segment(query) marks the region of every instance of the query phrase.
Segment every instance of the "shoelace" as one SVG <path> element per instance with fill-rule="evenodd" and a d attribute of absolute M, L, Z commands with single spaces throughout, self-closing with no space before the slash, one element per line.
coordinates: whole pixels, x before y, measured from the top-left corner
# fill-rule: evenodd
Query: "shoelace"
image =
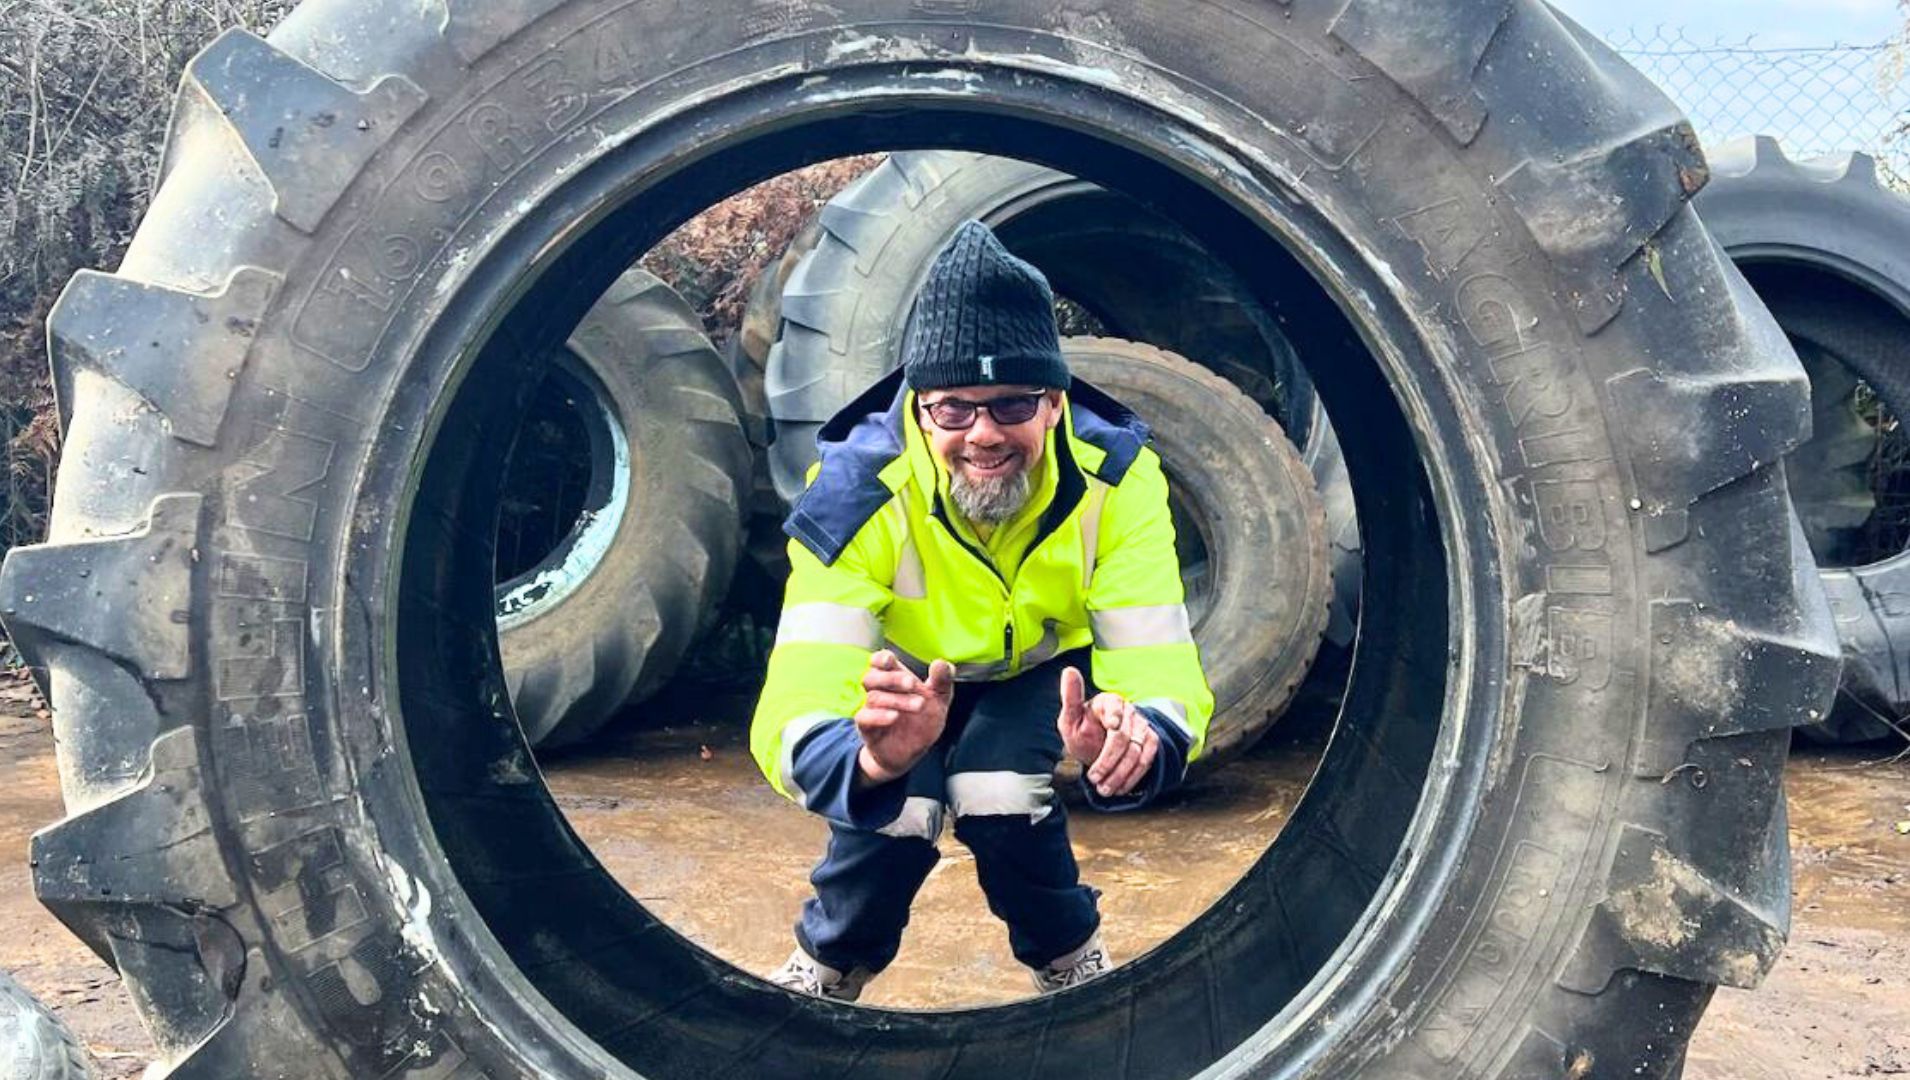
<path fill-rule="evenodd" d="M 771 981 L 792 991 L 812 996 L 823 996 L 824 990 L 819 971 L 810 965 L 789 964 L 774 974 Z"/>
<path fill-rule="evenodd" d="M 1048 981 L 1053 985 L 1060 988 L 1073 987 L 1110 970 L 1105 950 L 1096 949 L 1080 957 L 1075 963 L 1064 969 L 1048 973 Z"/>

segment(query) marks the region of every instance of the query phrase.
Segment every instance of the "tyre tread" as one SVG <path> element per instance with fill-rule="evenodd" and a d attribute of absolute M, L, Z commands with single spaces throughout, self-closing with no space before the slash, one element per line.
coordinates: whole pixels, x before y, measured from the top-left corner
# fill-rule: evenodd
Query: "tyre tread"
<path fill-rule="evenodd" d="M 312 233 L 346 188 L 395 130 L 424 104 L 427 94 L 408 79 L 394 74 L 381 79 L 362 93 L 340 84 L 244 29 L 225 31 L 192 60 L 185 73 L 185 84 L 212 106 L 273 189 L 278 217 L 302 232 Z"/>

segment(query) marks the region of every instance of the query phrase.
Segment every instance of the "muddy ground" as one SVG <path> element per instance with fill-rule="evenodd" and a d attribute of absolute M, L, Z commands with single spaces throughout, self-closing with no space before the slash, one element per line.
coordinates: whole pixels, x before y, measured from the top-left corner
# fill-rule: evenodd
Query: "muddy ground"
<path fill-rule="evenodd" d="M 1805 752 L 1795 755 L 1789 783 L 1796 882 L 1792 943 L 1772 976 L 1758 992 L 1720 991 L 1693 1044 L 1688 1080 L 1783 1080 L 1910 1075 L 1910 839 L 1896 824 L 1910 821 L 1910 760 L 1874 764 L 1877 752 Z M 546 762 L 550 782 L 572 820 L 607 865 L 645 901 L 693 938 L 748 969 L 766 971 L 788 954 L 790 922 L 806 890 L 805 876 L 825 836 L 819 822 L 779 801 L 763 785 L 733 724 L 631 732 L 593 751 Z M 1071 832 L 1087 878 L 1103 889 L 1108 943 L 1119 957 L 1131 957 L 1161 941 L 1228 886 L 1276 834 L 1305 783 L 1317 746 L 1288 743 L 1264 748 L 1225 772 L 1216 790 L 1158 811 L 1118 818 L 1079 814 Z M 0 681 L 0 964 L 53 1007 L 95 1053 L 106 1078 L 136 1077 L 150 1058 L 150 1046 L 116 977 L 33 900 L 25 860 L 27 837 L 61 813 L 49 724 L 24 684 Z M 1024 977 L 984 909 L 971 860 L 959 845 L 944 842 L 944 857 L 924 891 L 901 955 L 864 1000 L 898 1007 L 1008 1001 L 1026 992 Z"/>

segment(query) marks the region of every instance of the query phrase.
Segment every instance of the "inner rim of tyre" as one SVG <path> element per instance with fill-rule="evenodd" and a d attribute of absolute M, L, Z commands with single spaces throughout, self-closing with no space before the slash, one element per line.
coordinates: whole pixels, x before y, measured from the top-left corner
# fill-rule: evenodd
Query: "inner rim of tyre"
<path fill-rule="evenodd" d="M 1448 873 L 1436 852 L 1464 840 L 1464 770 L 1481 767 L 1498 697 L 1480 692 L 1502 655 L 1491 574 L 1475 581 L 1464 567 L 1495 563 L 1487 551 L 1448 558 L 1467 532 L 1452 503 L 1483 469 L 1450 461 L 1470 451 L 1407 317 L 1343 235 L 1201 132 L 1098 88 L 1019 73 L 990 87 L 989 111 L 925 91 L 900 69 L 874 65 L 833 76 L 826 94 L 784 83 L 729 93 L 668 124 L 697 124 L 631 141 L 565 181 L 484 257 L 428 333 L 401 397 L 418 422 L 381 433 L 372 476 L 417 476 L 402 506 L 390 636 L 376 652 L 396 686 L 394 722 L 431 830 L 415 839 L 456 875 L 451 897 L 476 915 L 444 955 L 473 986 L 533 987 L 543 996 L 526 1007 L 647 1076 L 703 1076 L 770 1033 L 789 1072 L 824 1069 L 849 1044 L 870 1074 L 919 1071 L 956 1053 L 976 1073 L 1040 1041 L 1087 1048 L 1111 1007 L 1131 1017 L 1129 1076 L 1180 1075 L 1194 1052 L 1217 1060 L 1275 1025 L 1290 1033 L 1255 1052 L 1297 1063 L 1319 1053 L 1328 1035 L 1295 1019 L 1328 1010 L 1339 1018 L 1368 1005 L 1399 960 L 1398 940 L 1415 933 L 1437 889 L 1409 888 L 1405 876 Z M 1232 890 L 1163 946 L 1076 991 L 1023 1003 L 932 1014 L 858 1008 L 793 997 L 723 963 L 663 925 L 596 863 L 531 770 L 499 767 L 530 759 L 504 699 L 490 613 L 488 533 L 464 525 L 491 520 L 497 493 L 485 423 L 514 409 L 510 375 L 546 336 L 570 326 L 609 281 L 670 228 L 724 195 L 807 162 L 895 146 L 964 148 L 1034 160 L 1168 205 L 1271 303 L 1296 299 L 1309 316 L 1291 326 L 1301 356 L 1329 361 L 1311 372 L 1325 400 L 1358 404 L 1363 422 L 1342 438 L 1367 536 L 1367 587 L 1390 602 L 1366 613 L 1344 713 L 1314 779 L 1284 833 Z M 1439 740 L 1467 745 L 1460 770 L 1428 768 Z M 883 123 L 869 125 L 847 104 L 861 90 L 884 101 Z M 688 162 L 664 149 L 694 142 L 698 155 Z M 1226 186 L 1201 176 L 1229 160 Z M 1127 133 L 1119 143 L 1090 133 L 1116 127 Z"/>
<path fill-rule="evenodd" d="M 1904 374 L 1889 370 L 1896 357 L 1876 358 L 1872 338 L 1880 327 L 1891 327 L 1895 336 L 1910 332 L 1910 309 L 1897 286 L 1819 253 L 1753 248 L 1731 251 L 1734 261 L 1792 339 L 1811 383 L 1815 421 L 1811 437 L 1793 453 L 1788 482 L 1816 562 L 1824 569 L 1872 566 L 1910 551 L 1910 435 L 1899 425 L 1910 413 Z M 1871 440 L 1868 459 L 1853 460 L 1835 444 L 1862 431 Z M 1786 325 L 1799 307 L 1838 315 L 1832 319 L 1804 317 L 1809 326 Z M 1869 514 L 1861 518 L 1849 508 L 1852 498 L 1869 499 Z M 1872 364 L 1884 364 L 1883 370 L 1865 370 Z"/>
<path fill-rule="evenodd" d="M 600 563 L 620 529 L 631 495 L 631 450 L 621 418 L 615 415 L 608 394 L 594 375 L 566 348 L 555 351 L 541 392 L 547 397 L 560 395 L 568 408 L 551 416 L 536 411 L 526 416 L 517 436 L 520 450 L 530 424 L 541 419 L 580 426 L 586 441 L 586 484 L 578 513 L 563 536 L 530 567 L 496 586 L 495 604 L 499 630 L 513 629 L 551 610 L 574 592 Z M 513 491 L 507 488 L 506 495 L 517 494 L 530 499 L 554 499 L 551 492 Z M 514 471 L 505 484 L 519 479 Z"/>

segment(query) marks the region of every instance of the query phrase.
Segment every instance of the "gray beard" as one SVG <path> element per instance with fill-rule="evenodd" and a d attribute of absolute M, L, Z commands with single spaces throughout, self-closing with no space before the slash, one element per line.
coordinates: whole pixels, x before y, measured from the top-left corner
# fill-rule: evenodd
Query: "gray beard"
<path fill-rule="evenodd" d="M 959 470 L 950 473 L 950 489 L 959 511 L 971 522 L 994 526 L 1008 520 L 1025 505 L 1032 493 L 1028 469 L 1024 468 L 1010 476 L 972 480 Z"/>

